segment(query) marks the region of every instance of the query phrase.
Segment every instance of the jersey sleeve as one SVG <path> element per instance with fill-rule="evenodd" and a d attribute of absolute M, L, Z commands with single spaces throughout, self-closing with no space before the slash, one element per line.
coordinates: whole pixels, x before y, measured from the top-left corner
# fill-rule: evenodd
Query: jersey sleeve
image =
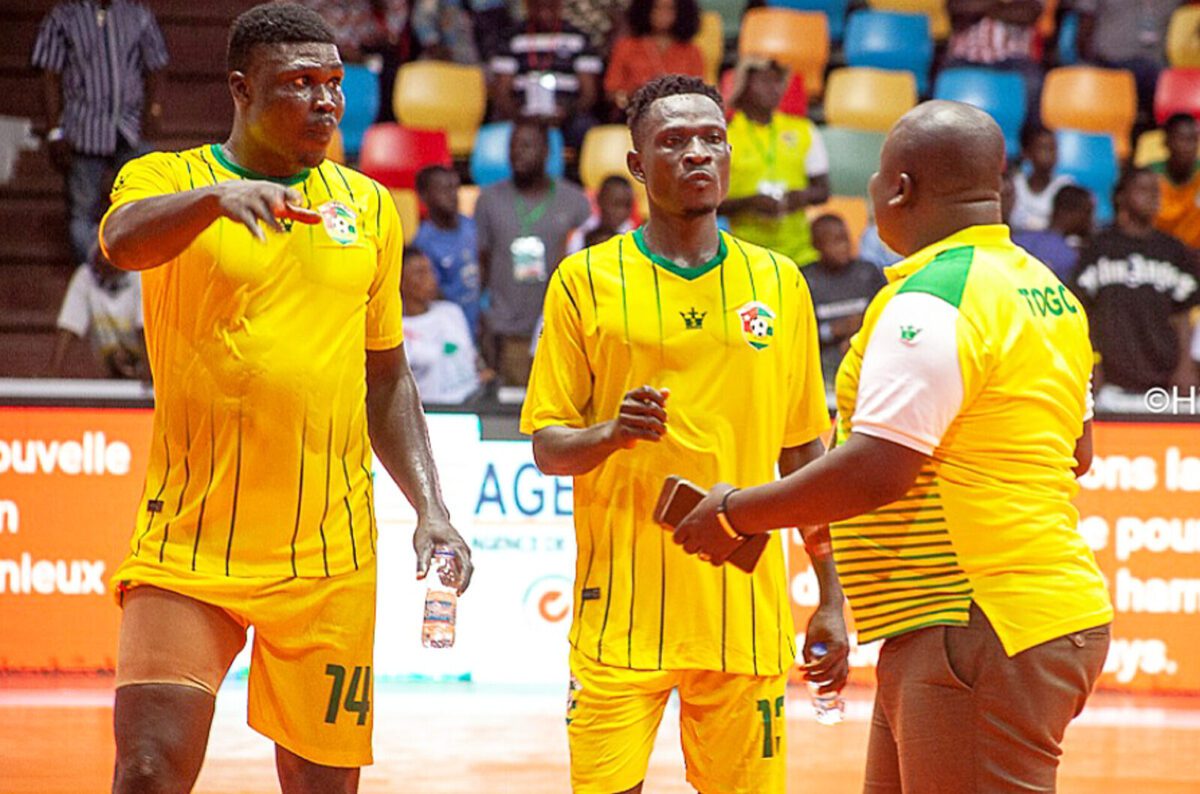
<path fill-rule="evenodd" d="M 830 424 L 821 364 L 819 340 L 814 308 L 807 281 L 800 273 L 796 271 L 796 346 L 792 353 L 792 371 L 789 378 L 790 383 L 788 417 L 783 443 L 783 447 L 796 447 L 810 442 L 828 429 Z"/>
<path fill-rule="evenodd" d="M 399 289 L 404 241 L 401 223 L 391 195 L 385 190 L 378 190 L 378 208 L 380 227 L 378 244 L 379 256 L 375 277 L 369 288 L 366 313 L 366 350 L 389 350 L 403 343 L 402 302 Z"/>
<path fill-rule="evenodd" d="M 109 254 L 105 241 L 104 229 L 108 220 L 118 208 L 143 199 L 180 192 L 181 188 L 178 171 L 179 154 L 166 152 L 154 152 L 132 160 L 119 170 L 110 195 L 111 203 L 99 225 L 99 244 L 105 256 Z"/>
<path fill-rule="evenodd" d="M 851 431 L 896 443 L 926 455 L 932 454 L 950 425 L 981 382 L 981 342 L 969 324 L 962 321 L 959 310 L 939 297 L 921 292 L 910 292 L 897 295 L 887 303 L 872 331 L 864 352 Z"/>
<path fill-rule="evenodd" d="M 583 323 L 578 300 L 568 287 L 569 277 L 564 277 L 564 268 L 560 267 L 551 277 L 545 298 L 541 336 L 538 342 L 520 422 L 521 433 L 530 434 L 548 426 L 564 426 L 578 428 L 586 426 L 585 412 L 592 397 L 592 374 L 585 348 Z"/>
<path fill-rule="evenodd" d="M 91 317 L 87 299 L 87 295 L 89 276 L 86 265 L 81 265 L 74 273 L 69 283 L 56 323 L 57 328 L 68 331 L 78 337 L 85 337 L 91 325 Z"/>

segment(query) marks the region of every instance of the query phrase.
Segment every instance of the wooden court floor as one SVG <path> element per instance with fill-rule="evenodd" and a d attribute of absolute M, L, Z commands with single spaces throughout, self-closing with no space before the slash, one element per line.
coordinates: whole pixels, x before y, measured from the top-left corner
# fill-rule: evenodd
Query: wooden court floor
<path fill-rule="evenodd" d="M 568 791 L 563 692 L 546 688 L 517 689 L 465 684 L 382 684 L 376 687 L 375 765 L 364 771 L 361 792 L 374 792 L 564 794 Z M 112 760 L 110 679 L 0 675 L 0 794 L 74 794 L 109 791 Z M 1120 792 L 1130 794 L 1195 794 L 1200 791 L 1200 698 L 1137 698 L 1102 694 L 1093 697 L 1085 714 L 1067 731 L 1059 790 L 1067 794 Z M 790 793 L 836 794 L 860 790 L 871 693 L 863 688 L 849 693 L 847 722 L 829 729 L 812 722 L 799 689 L 789 694 L 788 744 Z M 272 764 L 272 745 L 245 726 L 245 685 L 234 681 L 221 692 L 205 765 L 195 791 L 211 794 L 263 794 L 278 791 Z M 683 794 L 692 790 L 684 784 L 677 730 L 677 711 L 667 710 L 645 789 L 647 794 Z"/>

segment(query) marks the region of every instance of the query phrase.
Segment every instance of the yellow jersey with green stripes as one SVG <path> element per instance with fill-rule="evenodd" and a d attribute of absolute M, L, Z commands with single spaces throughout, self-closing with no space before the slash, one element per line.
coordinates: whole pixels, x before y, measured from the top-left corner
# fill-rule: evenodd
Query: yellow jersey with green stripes
<path fill-rule="evenodd" d="M 151 452 L 131 545 L 132 556 L 172 569 L 238 577 L 324 577 L 357 569 L 374 556 L 375 528 L 372 503 L 371 456 L 365 412 L 365 351 L 391 349 L 403 342 L 399 282 L 403 242 L 398 216 L 388 192 L 363 175 L 328 161 L 287 181 L 323 219 L 317 226 L 284 221 L 282 234 L 262 226 L 267 242 L 259 242 L 238 222 L 222 218 L 209 225 L 176 259 L 142 273 L 145 331 L 156 395 Z M 265 179 L 230 162 L 217 145 L 176 152 L 152 153 L 128 163 L 116 178 L 110 212 L 132 202 L 240 179 Z"/>
<path fill-rule="evenodd" d="M 1088 389 L 1093 357 L 1084 310 L 1048 268 L 1011 242 L 1007 226 L 972 226 L 922 250 L 885 271 L 890 282 L 873 301 L 837 375 L 838 440 L 859 432 L 928 454 L 929 462 L 902 499 L 831 527 L 835 559 L 843 587 L 851 604 L 860 643 L 932 625 L 966 625 L 972 600 L 982 608 L 1009 655 L 1062 635 L 1112 621 L 1112 610 L 1106 587 L 1089 547 L 1077 531 L 1078 514 L 1071 502 L 1078 489 L 1073 473 L 1075 445 L 1089 416 Z"/>
<path fill-rule="evenodd" d="M 722 481 L 746 487 L 773 480 L 780 450 L 810 442 L 828 428 L 813 307 L 804 278 L 791 260 L 722 233 L 717 256 L 700 268 L 684 269 L 649 252 L 639 229 L 564 259 L 548 282 L 543 326 L 520 424 L 526 434 L 550 426 L 587 427 L 616 417 L 625 393 L 644 384 L 669 390 L 667 434 L 659 441 L 616 452 L 594 470 L 574 479 L 574 511 L 578 552 L 570 642 L 581 653 L 603 664 L 645 670 L 688 669 L 771 676 L 786 671 L 794 660 L 794 640 L 781 538 L 776 533 L 752 575 L 726 565 L 718 569 L 684 553 L 651 517 L 665 476 L 677 473 L 705 488 Z"/>

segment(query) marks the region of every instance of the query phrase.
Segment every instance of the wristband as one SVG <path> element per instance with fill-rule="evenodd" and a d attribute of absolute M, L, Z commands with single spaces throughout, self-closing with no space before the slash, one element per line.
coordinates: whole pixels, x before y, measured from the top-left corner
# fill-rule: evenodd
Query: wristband
<path fill-rule="evenodd" d="M 734 487 L 724 495 L 717 510 L 716 516 L 719 523 L 727 535 L 732 539 L 740 543 L 746 541 L 747 537 L 736 530 L 733 526 L 727 514 L 728 500 L 732 494 L 740 490 Z"/>

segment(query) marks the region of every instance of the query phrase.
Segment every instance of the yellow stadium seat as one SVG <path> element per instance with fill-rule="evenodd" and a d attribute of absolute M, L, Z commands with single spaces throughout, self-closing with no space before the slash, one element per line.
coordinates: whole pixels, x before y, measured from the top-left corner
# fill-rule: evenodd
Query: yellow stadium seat
<path fill-rule="evenodd" d="M 1138 167 L 1147 167 L 1152 164 L 1165 161 L 1168 157 L 1168 152 L 1165 139 L 1165 131 L 1160 129 L 1152 129 L 1142 133 L 1137 140 L 1134 156 L 1134 164 Z"/>
<path fill-rule="evenodd" d="M 633 147 L 630 132 L 625 125 L 611 124 L 594 127 L 587 132 L 580 149 L 579 162 L 580 181 L 589 190 L 596 191 L 607 176 L 616 175 L 626 178 L 633 186 L 636 203 L 643 216 L 649 211 L 644 185 L 634 179 L 627 169 L 627 154 Z"/>
<path fill-rule="evenodd" d="M 752 56 L 771 58 L 803 76 L 805 90 L 810 99 L 821 95 L 824 83 L 824 73 L 829 57 L 829 38 L 827 18 L 823 12 L 802 12 L 784 8 L 762 7 L 748 10 L 743 17 L 738 49 L 739 57 Z"/>
<path fill-rule="evenodd" d="M 868 223 L 868 211 L 866 199 L 855 196 L 831 196 L 829 200 L 823 204 L 809 207 L 805 211 L 810 221 L 824 214 L 834 214 L 840 216 L 846 223 L 850 237 L 853 252 L 857 256 L 859 240 Z"/>
<path fill-rule="evenodd" d="M 713 11 L 703 11 L 701 15 L 700 28 L 692 42 L 700 49 L 704 65 L 704 78 L 708 83 L 716 85 L 718 77 L 718 72 L 724 56 L 724 46 L 723 23 L 720 13 Z"/>
<path fill-rule="evenodd" d="M 339 164 L 345 164 L 346 160 L 344 149 L 343 137 L 340 129 L 335 129 L 334 134 L 327 148 L 326 157 L 327 159 Z"/>
<path fill-rule="evenodd" d="M 1167 32 L 1166 49 L 1168 61 L 1172 67 L 1200 68 L 1200 6 L 1181 6 L 1172 15 Z"/>
<path fill-rule="evenodd" d="M 486 107 L 486 89 L 482 68 L 437 61 L 418 61 L 405 64 L 398 70 L 393 95 L 393 109 L 398 120 L 405 126 L 429 129 L 444 129 L 447 133 L 451 154 L 463 157 L 471 152 L 476 133 L 483 120 Z"/>
<path fill-rule="evenodd" d="M 402 226 L 405 244 L 410 243 L 417 233 L 420 223 L 420 202 L 415 190 L 403 188 L 394 188 L 389 190 L 393 198 Z"/>
<path fill-rule="evenodd" d="M 836 126 L 869 131 L 887 132 L 902 115 L 916 105 L 918 100 L 916 80 L 912 72 L 883 70 L 863 67 L 847 67 L 831 71 L 826 87 L 824 105 L 827 123 Z"/>
<path fill-rule="evenodd" d="M 946 0 L 868 0 L 869 7 L 875 10 L 891 12 L 920 14 L 924 14 L 929 17 L 931 34 L 936 41 L 946 40 L 951 32 L 950 18 L 946 6 Z"/>
<path fill-rule="evenodd" d="M 1130 153 L 1130 136 L 1137 109 L 1136 85 L 1133 74 L 1126 70 L 1101 68 L 1086 66 L 1070 66 L 1053 69 L 1046 74 L 1041 103 L 1042 118 L 1047 127 L 1054 129 L 1062 128 L 1112 135 L 1118 158 L 1125 161 Z"/>

